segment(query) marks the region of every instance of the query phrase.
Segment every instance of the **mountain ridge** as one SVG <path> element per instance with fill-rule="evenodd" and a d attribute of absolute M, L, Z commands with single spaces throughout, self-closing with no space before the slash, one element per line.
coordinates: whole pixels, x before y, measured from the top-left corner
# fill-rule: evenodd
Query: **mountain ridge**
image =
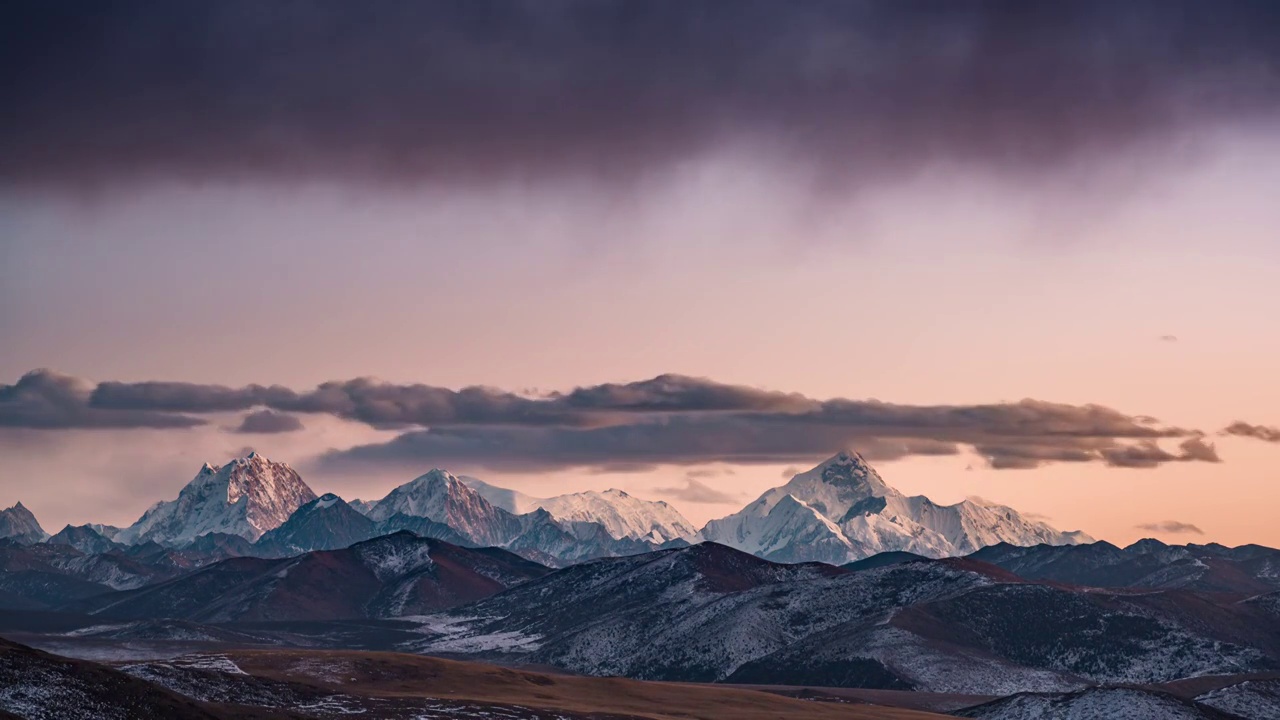
<path fill-rule="evenodd" d="M 1079 531 L 1061 532 L 1044 523 L 1028 520 L 1011 508 L 966 500 L 952 505 L 938 505 L 925 496 L 907 496 L 888 485 L 860 454 L 844 450 L 808 471 L 798 473 L 786 484 L 769 490 L 735 514 L 707 522 L 699 537 L 724 543 L 770 559 L 789 562 L 812 560 L 841 565 L 888 551 L 910 552 L 929 557 L 961 556 L 996 542 L 1070 544 L 1093 540 Z"/>

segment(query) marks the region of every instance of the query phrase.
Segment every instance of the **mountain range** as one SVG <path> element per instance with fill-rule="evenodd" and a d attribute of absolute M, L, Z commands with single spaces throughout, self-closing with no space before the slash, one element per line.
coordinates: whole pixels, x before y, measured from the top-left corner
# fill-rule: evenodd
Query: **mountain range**
<path fill-rule="evenodd" d="M 219 642 L 399 650 L 512 664 L 552 666 L 578 674 L 656 680 L 861 688 L 1001 696 L 1029 692 L 1066 694 L 1112 685 L 1164 683 L 1190 677 L 1280 673 L 1280 583 L 1262 595 L 1191 590 L 1080 587 L 1029 580 L 974 558 L 912 559 L 859 570 L 818 563 L 778 564 L 713 542 L 593 561 L 555 570 L 497 548 L 467 548 L 401 531 L 338 550 L 310 552 L 287 558 L 232 557 L 192 570 L 129 583 L 115 590 L 67 574 L 63 587 L 47 589 L 43 604 L 14 608 L 0 624 L 0 633 L 50 616 L 22 611 L 54 609 L 64 627 L 55 642 Z M 21 576 L 10 568 L 41 566 L 30 553 L 59 553 L 45 568 L 84 559 L 73 547 L 8 543 L 0 547 L 1 579 Z"/>
<path fill-rule="evenodd" d="M 922 496 L 907 496 L 892 488 L 857 453 L 843 452 L 761 496 L 738 512 L 697 529 L 667 502 L 642 500 L 616 488 L 539 498 L 435 469 L 391 490 L 381 500 L 348 502 L 333 494 L 318 496 L 291 467 L 252 452 L 221 466 L 205 464 L 174 500 L 157 502 L 134 523 L 122 529 L 104 525 L 67 526 L 50 540 L 34 517 L 21 503 L 0 513 L 0 535 L 25 543 L 46 541 L 69 545 L 87 554 L 152 544 L 175 550 L 277 557 L 342 547 L 403 529 L 463 546 L 502 547 L 542 564 L 563 566 L 596 558 L 622 556 L 713 541 L 774 561 L 843 564 L 893 550 L 928 557 L 960 556 L 1000 542 L 1018 546 L 1079 544 L 1093 541 L 1081 532 L 1061 532 L 1006 507 L 969 501 L 941 506 Z"/>
<path fill-rule="evenodd" d="M 1265 718 L 1271 699 L 1280 668 L 1280 551 L 1258 546 L 1170 545 L 1147 539 L 1122 548 L 1028 521 L 1011 510 L 970 502 L 946 507 L 896 492 L 856 455 L 843 453 L 765 494 L 740 512 L 695 531 L 671 507 L 612 491 L 536 499 L 435 469 L 368 503 L 313 493 L 290 468 L 255 454 L 200 471 L 175 500 L 157 504 L 131 527 L 69 526 L 48 538 L 24 507 L 10 510 L 6 526 L 20 531 L 0 543 L 0 634 L 58 652 L 128 652 L 150 647 L 263 647 L 405 652 L 562 670 L 580 675 L 740 685 L 872 689 L 876 692 L 966 697 L 965 717 L 1089 717 L 1101 707 L 1130 708 L 1135 718 L 1188 707 L 1189 717 Z M 168 687 L 171 666 L 149 666 L 146 677 Z M 1213 677 L 1184 692 L 1168 686 Z"/>
<path fill-rule="evenodd" d="M 771 489 L 737 513 L 708 523 L 701 533 L 703 539 L 722 543 L 768 559 L 783 562 L 818 561 L 841 564 L 885 552 L 904 551 L 927 557 L 961 556 L 986 546 L 1002 542 L 1026 546 L 1041 544 L 1068 545 L 1094 541 L 1082 532 L 1060 532 L 1042 522 L 1029 520 L 1011 508 L 966 500 L 954 505 L 939 505 L 923 496 L 906 496 L 890 486 L 856 453 L 842 452 L 809 471 L 795 475 L 786 485 Z"/>

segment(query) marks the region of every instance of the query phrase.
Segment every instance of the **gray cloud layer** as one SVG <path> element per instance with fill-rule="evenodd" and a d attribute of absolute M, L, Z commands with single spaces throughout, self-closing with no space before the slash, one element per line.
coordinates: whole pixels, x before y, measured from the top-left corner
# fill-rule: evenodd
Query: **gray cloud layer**
<path fill-rule="evenodd" d="M 134 178 L 315 178 L 464 182 L 513 176 L 631 175 L 733 144 L 809 163 L 842 180 L 907 175 L 932 162 L 974 162 L 1002 170 L 1040 172 L 1080 158 L 1100 157 L 1207 122 L 1274 112 L 1280 83 L 1280 5 L 1264 0 L 1004 1 L 897 0 L 885 3 L 845 0 L 631 2 L 608 0 L 521 3 L 498 0 L 260 2 L 256 0 L 94 2 L 14 0 L 0 6 L 0 76 L 7 103 L 0 120 L 0 182 L 57 187 Z"/>
<path fill-rule="evenodd" d="M 1260 425 L 1255 425 L 1239 421 L 1232 424 L 1223 430 L 1223 434 L 1245 437 L 1249 437 L 1272 443 L 1280 443 L 1280 428 Z"/>
<path fill-rule="evenodd" d="M 13 385 L 0 385 L 0 427 L 47 429 L 92 428 L 166 428 L 191 427 L 204 424 L 204 420 L 150 408 L 141 408 L 120 410 L 92 407 L 89 402 L 94 386 L 85 380 L 47 370 L 38 370 L 25 375 Z"/>
<path fill-rule="evenodd" d="M 251 433 L 270 434 L 300 431 L 305 429 L 303 423 L 296 416 L 265 409 L 244 415 L 240 425 L 233 432 L 253 434 Z"/>
<path fill-rule="evenodd" d="M 189 427 L 206 423 L 202 415 L 251 410 L 240 429 L 249 432 L 288 431 L 301 424 L 293 413 L 325 414 L 378 427 L 398 427 L 405 431 L 386 443 L 362 446 L 326 456 L 327 464 L 429 464 L 527 470 L 581 467 L 619 470 L 645 468 L 660 464 L 749 463 L 803 463 L 852 446 L 874 461 L 921 455 L 954 455 L 969 447 L 998 469 L 1033 468 L 1050 462 L 1100 462 L 1119 467 L 1151 467 L 1168 462 L 1218 462 L 1217 453 L 1199 431 L 1162 425 L 1149 417 L 1129 415 L 1098 405 L 1077 406 L 1036 401 L 966 406 L 917 406 L 837 398 L 828 401 L 672 374 L 627 384 L 608 384 L 531 397 L 480 386 L 455 390 L 419 384 L 397 385 L 366 378 L 325 383 L 309 391 L 262 385 L 232 387 L 175 382 L 93 383 L 44 370 L 29 373 L 12 386 L 0 386 L 0 426 L 48 429 L 110 427 Z M 1160 447 L 1166 439 L 1179 442 L 1177 453 Z"/>
<path fill-rule="evenodd" d="M 1171 520 L 1141 524 L 1134 526 L 1138 529 L 1146 531 L 1173 534 L 1190 534 L 1203 535 L 1204 531 L 1194 524 Z"/>

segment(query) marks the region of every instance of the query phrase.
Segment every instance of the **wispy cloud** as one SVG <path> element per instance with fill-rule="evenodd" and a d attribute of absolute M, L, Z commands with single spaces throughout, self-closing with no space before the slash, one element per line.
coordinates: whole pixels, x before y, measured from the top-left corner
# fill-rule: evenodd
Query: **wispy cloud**
<path fill-rule="evenodd" d="M 1168 520 L 1164 521 L 1154 522 L 1141 524 L 1134 526 L 1138 529 L 1151 532 L 1173 534 L 1187 534 L 1204 535 L 1203 530 L 1194 524 L 1173 520 Z"/>
<path fill-rule="evenodd" d="M 691 503 L 712 504 L 733 504 L 741 502 L 744 496 L 740 493 L 728 492 L 714 488 L 686 474 L 684 486 L 654 488 L 656 493 Z"/>
<path fill-rule="evenodd" d="M 1280 443 L 1280 427 L 1276 427 L 1250 424 L 1242 421 L 1237 421 L 1223 430 L 1221 434 L 1243 437 L 1247 437 L 1273 443 Z"/>

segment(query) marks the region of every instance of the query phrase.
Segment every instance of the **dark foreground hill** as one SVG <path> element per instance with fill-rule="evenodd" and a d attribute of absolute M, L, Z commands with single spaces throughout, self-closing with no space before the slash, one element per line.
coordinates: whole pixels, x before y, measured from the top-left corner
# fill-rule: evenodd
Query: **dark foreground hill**
<path fill-rule="evenodd" d="M 334 620 L 409 615 L 440 610 L 484 598 L 525 581 L 546 575 L 550 569 L 508 552 L 494 549 L 469 549 L 403 532 L 363 542 L 341 550 L 317 551 L 285 559 L 233 558 L 167 581 L 134 590 L 95 596 L 68 604 L 65 610 L 119 620 L 166 618 L 203 622 Z"/>

